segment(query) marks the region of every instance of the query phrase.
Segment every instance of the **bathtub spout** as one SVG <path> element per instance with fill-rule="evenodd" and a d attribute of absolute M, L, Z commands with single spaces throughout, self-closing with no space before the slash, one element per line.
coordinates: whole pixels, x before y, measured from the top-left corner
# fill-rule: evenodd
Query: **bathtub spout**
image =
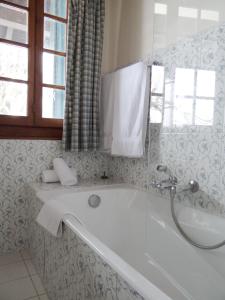
<path fill-rule="evenodd" d="M 170 195 L 171 199 L 174 199 L 176 195 L 176 186 L 172 186 L 170 189 Z"/>

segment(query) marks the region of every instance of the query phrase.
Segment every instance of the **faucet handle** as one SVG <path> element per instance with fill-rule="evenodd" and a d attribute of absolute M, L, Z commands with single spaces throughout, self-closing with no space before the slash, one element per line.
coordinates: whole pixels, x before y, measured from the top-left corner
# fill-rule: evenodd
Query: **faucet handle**
<path fill-rule="evenodd" d="M 178 181 L 177 177 L 173 176 L 169 168 L 165 165 L 157 165 L 156 169 L 158 172 L 162 172 L 168 175 L 170 177 L 166 180 L 161 181 L 163 182 L 167 182 L 169 181 L 172 185 L 176 185 L 178 182 Z"/>
<path fill-rule="evenodd" d="M 160 189 L 161 187 L 161 183 L 160 183 L 155 180 L 154 179 L 151 183 L 151 186 L 154 188 Z"/>
<path fill-rule="evenodd" d="M 158 172 L 162 172 L 166 174 L 171 177 L 172 175 L 171 170 L 165 165 L 160 165 L 162 164 L 158 165 L 157 165 L 156 169 Z"/>
<path fill-rule="evenodd" d="M 162 172 L 166 173 L 168 171 L 168 167 L 165 165 L 157 165 L 156 169 L 158 172 Z"/>
<path fill-rule="evenodd" d="M 199 184 L 198 182 L 194 180 L 190 180 L 187 186 L 185 186 L 182 190 L 181 188 L 181 192 L 184 192 L 189 191 L 193 193 L 195 193 L 199 191 L 200 187 L 199 188 Z"/>
<path fill-rule="evenodd" d="M 155 188 L 157 187 L 157 183 L 156 180 L 152 180 L 151 185 L 154 189 Z"/>
<path fill-rule="evenodd" d="M 169 181 L 170 181 L 172 185 L 177 185 L 178 181 L 177 177 L 173 176 L 171 176 L 169 177 Z"/>

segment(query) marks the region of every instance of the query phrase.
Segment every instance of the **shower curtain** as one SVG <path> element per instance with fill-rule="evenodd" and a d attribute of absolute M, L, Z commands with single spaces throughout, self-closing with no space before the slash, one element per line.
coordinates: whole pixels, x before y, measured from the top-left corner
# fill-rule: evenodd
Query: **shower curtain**
<path fill-rule="evenodd" d="M 101 68 L 103 41 L 105 6 L 104 0 L 70 0 L 70 7 L 68 33 L 67 68 L 66 95 L 63 135 L 63 146 L 66 151 L 80 151 L 97 150 L 99 146 L 99 102 L 100 86 Z"/>

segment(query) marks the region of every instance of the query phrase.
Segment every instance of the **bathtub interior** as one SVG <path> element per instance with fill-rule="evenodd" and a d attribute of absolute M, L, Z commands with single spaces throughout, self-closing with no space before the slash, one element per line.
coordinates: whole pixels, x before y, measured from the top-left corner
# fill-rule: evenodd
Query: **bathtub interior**
<path fill-rule="evenodd" d="M 181 300 L 184 299 L 216 299 L 221 300 L 225 298 L 224 282 L 225 278 L 216 268 L 216 263 L 212 264 L 208 256 L 199 251 L 188 244 L 183 239 L 176 230 L 171 219 L 169 209 L 169 202 L 162 198 L 152 194 L 135 189 L 128 188 L 99 189 L 82 192 L 73 193 L 56 197 L 57 201 L 65 201 L 70 208 L 70 212 L 80 220 L 84 227 L 118 255 L 127 263 L 135 269 L 147 279 L 173 299 Z M 101 199 L 100 207 L 92 208 L 88 205 L 88 197 L 93 194 L 97 194 Z M 221 254 L 225 259 L 225 254 Z"/>
<path fill-rule="evenodd" d="M 191 207 L 186 206 L 178 203 L 175 209 L 178 221 L 180 225 L 186 234 L 194 241 L 201 244 L 206 246 L 213 245 L 220 243 L 225 240 L 224 230 L 225 228 L 225 218 L 215 214 L 210 213 Z"/>

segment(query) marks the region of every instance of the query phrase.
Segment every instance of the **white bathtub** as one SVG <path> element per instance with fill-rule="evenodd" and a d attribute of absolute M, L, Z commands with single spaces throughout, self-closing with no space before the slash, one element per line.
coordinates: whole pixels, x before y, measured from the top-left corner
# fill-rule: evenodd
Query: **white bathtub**
<path fill-rule="evenodd" d="M 216 251 L 205 252 L 191 246 L 183 239 L 177 231 L 171 219 L 169 202 L 161 197 L 139 190 L 124 186 L 112 186 L 108 187 L 97 187 L 90 189 L 78 189 L 74 192 L 69 191 L 61 193 L 48 192 L 40 193 L 39 198 L 46 202 L 49 198 L 59 201 L 65 201 L 71 214 L 64 217 L 64 222 L 77 234 L 135 289 L 146 299 L 153 300 L 165 300 L 169 299 L 180 300 L 186 299 L 205 300 L 225 300 L 225 270 L 219 267 L 225 262 L 225 252 L 223 248 Z M 96 208 L 91 208 L 88 204 L 88 196 L 95 194 L 101 197 L 101 205 Z"/>

